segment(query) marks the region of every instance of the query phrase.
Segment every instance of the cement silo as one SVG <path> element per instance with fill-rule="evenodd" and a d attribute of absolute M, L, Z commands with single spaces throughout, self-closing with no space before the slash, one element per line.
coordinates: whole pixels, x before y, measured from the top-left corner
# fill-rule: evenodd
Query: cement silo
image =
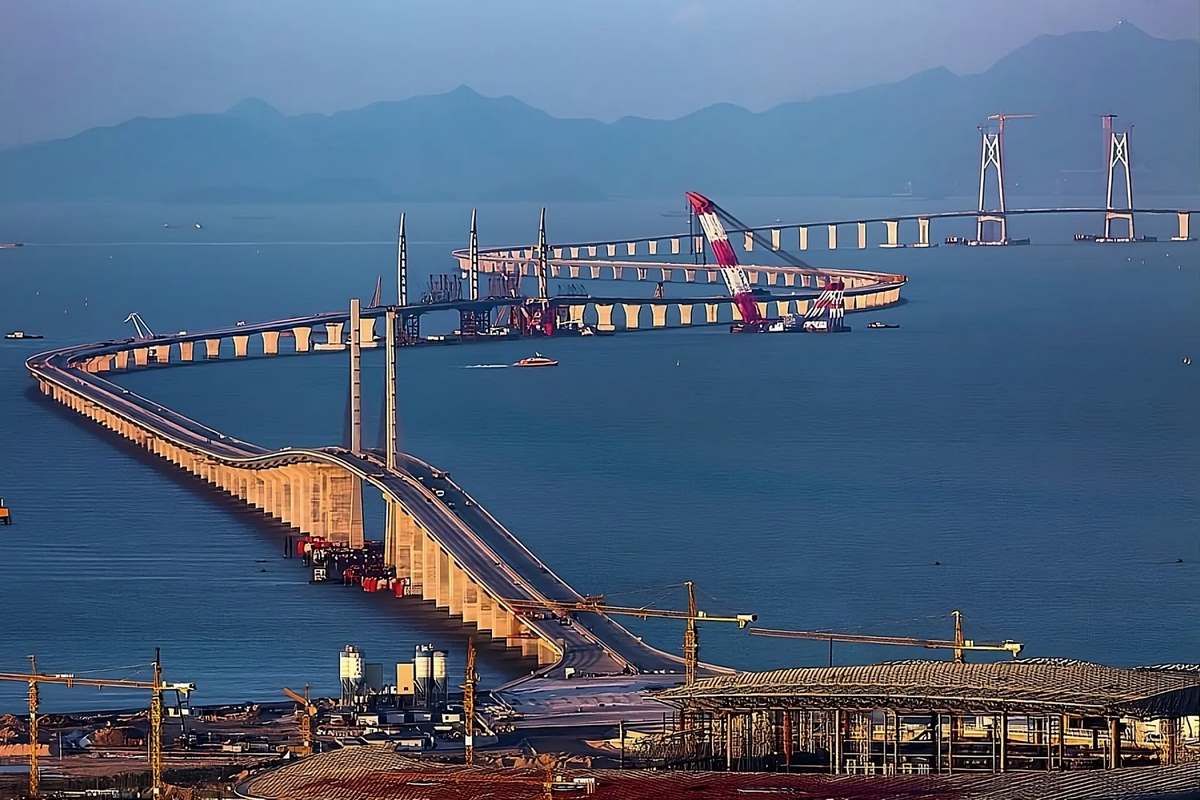
<path fill-rule="evenodd" d="M 447 673 L 447 652 L 443 650 L 434 650 L 432 656 L 433 698 L 429 705 L 432 706 L 446 703 L 448 698 Z"/>
<path fill-rule="evenodd" d="M 355 699 L 362 694 L 363 682 L 363 657 L 361 651 L 353 645 L 346 645 L 339 655 L 339 673 L 341 688 L 341 705 L 346 706 L 353 705 Z"/>
<path fill-rule="evenodd" d="M 414 661 L 414 702 L 417 707 L 428 707 L 431 703 L 431 697 L 433 681 L 433 650 L 432 645 L 418 645 L 415 650 Z"/>

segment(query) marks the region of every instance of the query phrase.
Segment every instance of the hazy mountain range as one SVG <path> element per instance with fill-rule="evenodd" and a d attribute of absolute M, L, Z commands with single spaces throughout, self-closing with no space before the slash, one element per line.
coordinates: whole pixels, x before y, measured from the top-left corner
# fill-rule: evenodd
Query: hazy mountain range
<path fill-rule="evenodd" d="M 103 198 L 180 201 L 521 199 L 562 200 L 677 192 L 694 187 L 716 194 L 806 195 L 971 194 L 976 188 L 978 125 L 992 112 L 1035 113 L 1037 118 L 1008 123 L 1006 151 L 1011 189 L 1017 192 L 1088 194 L 1099 190 L 1103 163 L 1099 114 L 1118 113 L 1117 127 L 1134 123 L 1135 186 L 1139 192 L 1200 193 L 1200 42 L 1155 39 L 1126 22 L 1108 31 L 1041 37 L 1009 54 L 983 73 L 962 76 L 937 68 L 888 84 L 752 112 L 722 103 L 667 122 L 629 117 L 612 123 L 554 117 L 510 97 L 487 99 L 465 86 L 445 94 L 379 103 L 335 114 L 283 115 L 261 100 L 244 100 L 223 113 L 135 119 L 64 139 L 0 151 L 0 200 L 77 200 Z M 801 88 L 804 75 L 779 76 Z"/>

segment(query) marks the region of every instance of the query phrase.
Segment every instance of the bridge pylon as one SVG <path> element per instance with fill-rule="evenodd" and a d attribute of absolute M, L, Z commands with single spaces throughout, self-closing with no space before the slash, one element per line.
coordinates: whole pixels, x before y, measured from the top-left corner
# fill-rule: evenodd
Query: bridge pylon
<path fill-rule="evenodd" d="M 407 277 L 407 241 L 406 237 L 405 212 L 400 213 L 398 228 L 397 251 L 397 304 L 402 307 L 408 304 Z"/>
<path fill-rule="evenodd" d="M 977 216 L 976 241 L 980 243 L 1003 244 L 1007 242 L 1006 202 L 1002 140 L 999 130 L 994 132 L 980 127 L 981 139 Z M 989 211 L 986 197 L 989 171 L 994 171 L 997 197 L 997 208 Z M 989 239 L 987 234 L 993 231 L 992 225 L 998 226 L 998 236 Z"/>
<path fill-rule="evenodd" d="M 470 228 L 467 277 L 468 287 L 467 299 L 473 302 L 479 302 L 479 255 L 477 221 L 477 209 L 472 209 Z M 460 335 L 466 337 L 486 335 L 490 328 L 490 315 L 487 309 L 475 308 L 460 309 Z"/>
<path fill-rule="evenodd" d="M 1126 225 L 1126 240 L 1136 240 L 1134 217 L 1132 210 L 1134 208 L 1129 143 L 1129 131 L 1117 131 L 1112 128 L 1111 123 L 1107 125 L 1108 135 L 1108 156 L 1105 225 L 1103 237 L 1105 241 L 1118 241 L 1113 232 L 1113 221 L 1123 221 Z M 1118 210 L 1114 205 L 1114 183 L 1118 169 L 1124 172 L 1125 198 L 1125 207 Z M 1116 115 L 1109 115 L 1105 118 L 1110 120 Z"/>

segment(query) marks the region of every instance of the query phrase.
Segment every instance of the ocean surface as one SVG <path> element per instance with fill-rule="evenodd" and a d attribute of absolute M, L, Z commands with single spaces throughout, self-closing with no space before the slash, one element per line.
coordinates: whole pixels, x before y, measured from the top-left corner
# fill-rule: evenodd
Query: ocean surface
<path fill-rule="evenodd" d="M 576 588 L 631 605 L 681 606 L 685 578 L 697 581 L 706 611 L 758 613 L 763 626 L 949 637 L 951 609 L 962 609 L 969 638 L 1024 641 L 1027 655 L 1079 658 L 1114 664 L 1200 661 L 1200 244 L 1105 246 L 1070 243 L 1073 232 L 1095 230 L 1098 219 L 1013 219 L 1012 234 L 1034 237 L 1028 248 L 808 251 L 812 264 L 883 269 L 910 275 L 904 305 L 871 315 L 851 314 L 849 335 L 735 337 L 718 328 L 596 338 L 416 349 L 401 353 L 403 447 L 446 469 Z M 417 603 L 308 583 L 300 562 L 281 559 L 284 531 L 34 394 L 22 361 L 40 348 L 128 335 L 130 311 L 164 332 L 342 308 L 351 294 L 369 298 L 379 273 L 393 296 L 395 207 L 373 204 L 245 206 L 0 205 L 0 237 L 28 243 L 0 253 L 0 328 L 44 333 L 44 343 L 0 342 L 0 489 L 17 523 L 0 531 L 0 670 L 21 671 L 33 652 L 48 671 L 141 676 L 158 646 L 170 679 L 196 682 L 198 703 L 281 699 L 279 687 L 310 683 L 321 693 L 337 692 L 337 651 L 350 642 L 388 666 L 427 641 L 451 650 L 450 674 L 460 674 L 467 632 Z M 347 367 L 345 353 L 204 364 L 120 375 L 119 382 L 229 433 L 270 446 L 331 444 L 343 438 Z M 681 227 L 678 198 L 557 205 L 548 211 L 552 241 L 667 233 Z M 755 223 L 969 207 L 968 200 L 721 198 L 742 219 Z M 701 629 L 702 658 L 748 670 L 826 663 L 826 643 L 764 639 L 712 624 Z M 452 266 L 446 254 L 465 240 L 469 208 L 444 204 L 407 207 L 413 285 Z M 481 206 L 480 235 L 485 244 L 529 242 L 536 233 L 537 209 L 528 203 Z M 138 706 L 143 697 L 81 689 L 45 689 L 45 709 Z M 367 440 L 374 441 L 381 416 L 382 352 L 366 355 Z M 931 656 L 928 651 L 838 645 L 837 663 Z M 518 675 L 530 665 L 489 649 L 481 663 L 487 684 Z M 536 348 L 562 361 L 555 370 L 471 369 L 510 363 Z M 680 649 L 678 625 L 629 622 L 660 647 Z M 23 708 L 24 686 L 0 683 L 0 712 Z M 1139 232 L 1169 237 L 1174 218 L 1139 219 Z M 969 223 L 935 223 L 934 237 L 967 232 Z M 369 497 L 367 525 L 379 536 L 380 503 Z M 1144 203 L 1199 205 L 1200 198 L 1143 198 Z M 867 331 L 869 319 L 895 321 L 899 330 Z M 653 286 L 625 282 L 623 292 L 648 294 Z"/>

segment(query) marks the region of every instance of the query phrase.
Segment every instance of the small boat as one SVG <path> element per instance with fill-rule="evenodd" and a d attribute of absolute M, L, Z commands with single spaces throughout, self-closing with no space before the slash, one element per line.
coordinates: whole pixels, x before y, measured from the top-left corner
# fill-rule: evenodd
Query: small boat
<path fill-rule="evenodd" d="M 892 329 L 899 328 L 900 324 L 877 321 L 872 321 L 867 324 L 867 328 L 874 329 Z"/>
<path fill-rule="evenodd" d="M 22 247 L 24 246 L 22 242 L 0 242 L 0 249 L 10 249 Z"/>
<path fill-rule="evenodd" d="M 6 334 L 5 338 L 11 340 L 42 339 L 43 335 L 28 333 L 22 330 L 15 330 Z"/>
<path fill-rule="evenodd" d="M 533 356 L 521 359 L 512 366 L 517 367 L 551 367 L 558 366 L 559 362 L 556 360 L 545 356 L 536 352 Z"/>

